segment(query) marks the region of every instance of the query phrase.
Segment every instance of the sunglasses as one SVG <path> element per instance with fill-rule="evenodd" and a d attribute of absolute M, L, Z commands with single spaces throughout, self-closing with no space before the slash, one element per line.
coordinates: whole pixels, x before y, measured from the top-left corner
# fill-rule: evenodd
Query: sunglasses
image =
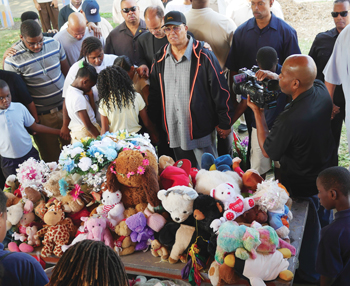
<path fill-rule="evenodd" d="M 137 10 L 137 6 L 134 6 L 130 8 L 123 8 L 122 11 L 127 14 L 128 13 L 131 11 L 134 12 Z"/>
<path fill-rule="evenodd" d="M 176 33 L 178 33 L 181 29 L 181 25 L 177 26 L 169 27 L 164 27 L 163 29 L 166 35 L 170 34 L 172 30 Z"/>
<path fill-rule="evenodd" d="M 343 11 L 341 12 L 331 12 L 332 17 L 334 18 L 338 17 L 339 14 L 341 17 L 346 17 L 348 15 L 348 11 Z"/>

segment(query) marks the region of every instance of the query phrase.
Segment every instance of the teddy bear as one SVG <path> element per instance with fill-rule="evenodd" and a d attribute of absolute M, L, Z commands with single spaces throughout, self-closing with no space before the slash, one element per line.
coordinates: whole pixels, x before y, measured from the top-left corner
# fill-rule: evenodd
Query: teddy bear
<path fill-rule="evenodd" d="M 159 189 L 158 178 L 158 169 L 157 160 L 154 154 L 150 151 L 130 150 L 123 150 L 113 162 L 109 166 L 106 174 L 108 191 L 113 192 L 120 190 L 122 197 L 122 201 L 125 208 L 134 207 L 140 203 L 148 203 L 151 208 L 159 206 L 160 202 L 157 197 L 157 193 Z"/>
<path fill-rule="evenodd" d="M 102 199 L 101 201 L 103 205 L 100 205 L 97 209 L 97 214 L 100 214 L 107 215 L 108 221 L 108 226 L 112 229 L 114 229 L 117 224 L 122 220 L 124 219 L 124 213 L 125 209 L 123 203 L 121 202 L 122 196 L 121 192 L 119 190 L 115 192 L 110 192 L 109 190 L 105 190 L 102 194 Z"/>
<path fill-rule="evenodd" d="M 224 211 L 224 207 L 222 202 L 213 198 L 213 197 L 207 195 L 199 194 L 197 198 L 194 200 L 193 209 L 193 217 L 197 220 L 196 224 L 198 228 L 202 230 L 201 234 L 208 242 L 208 251 L 211 256 L 214 256 L 215 254 L 217 243 L 216 245 L 217 236 L 212 230 L 210 226 L 213 220 L 221 218 Z"/>
<path fill-rule="evenodd" d="M 114 250 L 121 256 L 132 254 L 135 250 L 135 248 L 136 242 L 132 242 L 131 238 L 130 237 L 131 231 L 128 227 L 124 219 L 115 227 L 115 232 L 119 237 L 114 243 Z"/>
<path fill-rule="evenodd" d="M 224 204 L 224 208 L 223 219 L 217 219 L 213 221 L 211 226 L 216 233 L 219 225 L 224 221 L 229 220 L 233 220 L 244 213 L 246 211 L 254 207 L 255 203 L 253 199 L 248 197 L 249 198 L 244 198 L 239 194 L 237 190 L 237 186 L 233 185 L 229 183 L 222 183 L 215 188 L 211 190 L 210 195 L 214 198 L 220 200 Z"/>
<path fill-rule="evenodd" d="M 263 281 L 270 281 L 274 280 L 278 277 L 285 281 L 291 281 L 294 276 L 292 272 L 288 270 L 289 263 L 280 251 L 277 251 L 272 254 L 266 255 L 258 254 L 256 259 L 249 258 L 246 260 L 241 260 L 232 253 L 226 255 L 223 265 L 218 265 L 216 261 L 213 262 L 208 272 L 210 280 L 214 286 L 219 286 L 227 284 L 233 284 L 237 282 L 240 276 L 247 278 L 252 286 L 261 286 L 266 285 Z"/>
<path fill-rule="evenodd" d="M 227 221 L 222 224 L 219 229 L 219 233 L 217 239 L 217 247 L 215 255 L 215 259 L 219 264 L 223 264 L 225 253 L 234 252 L 235 250 L 235 255 L 244 261 L 250 257 L 255 259 L 257 254 L 256 248 L 261 244 L 259 237 L 259 233 L 256 229 L 248 227 L 244 225 L 239 225 L 235 222 L 231 221 Z"/>
<path fill-rule="evenodd" d="M 62 247 L 62 251 L 64 252 L 69 248 L 75 244 L 83 240 L 88 239 L 88 231 L 86 227 L 85 222 L 84 225 L 79 226 L 79 227 L 76 233 L 75 237 L 71 243 L 72 244 L 67 245 L 63 245 Z M 86 218 L 84 217 L 80 218 L 83 220 Z"/>
<path fill-rule="evenodd" d="M 174 222 L 178 223 L 182 223 L 188 219 L 192 215 L 193 211 L 193 204 L 194 200 L 198 197 L 198 193 L 193 189 L 189 187 L 185 186 L 176 186 L 165 190 L 160 190 L 157 195 L 159 199 L 162 203 L 164 209 L 169 212 L 171 217 Z"/>
<path fill-rule="evenodd" d="M 287 201 L 289 200 L 289 196 L 285 189 L 280 186 L 277 181 L 272 180 L 268 180 L 258 185 L 257 190 L 253 197 L 257 205 L 264 210 L 266 210 L 269 218 L 269 223 L 276 231 L 279 236 L 283 239 L 289 239 L 289 222 L 293 217 L 292 213 L 286 205 Z"/>
<path fill-rule="evenodd" d="M 54 197 L 56 198 L 61 196 L 60 188 L 59 183 L 60 179 L 64 177 L 64 175 L 62 171 L 57 170 L 52 172 L 51 172 L 49 177 L 45 183 L 43 183 L 44 191 L 45 194 L 49 197 Z"/>
<path fill-rule="evenodd" d="M 23 213 L 23 214 L 19 222 L 19 227 L 18 225 L 19 230 L 19 234 L 16 233 L 16 232 L 12 235 L 16 237 L 15 240 L 21 240 L 19 241 L 24 242 L 28 239 L 27 238 L 26 228 L 30 226 L 34 220 L 35 218 L 34 212 L 33 211 L 34 207 L 33 203 L 29 200 L 28 199 L 24 206 Z"/>
<path fill-rule="evenodd" d="M 88 217 L 90 213 L 86 207 L 83 200 L 79 196 L 76 198 L 71 195 L 71 192 L 67 192 L 66 195 L 59 197 L 58 199 L 62 204 L 64 208 L 64 212 L 66 213 L 66 217 L 69 217 L 77 228 L 81 225 L 81 217 Z"/>
<path fill-rule="evenodd" d="M 88 235 L 87 239 L 99 241 L 103 241 L 106 245 L 111 247 L 112 249 L 113 247 L 113 239 L 107 225 L 107 219 L 104 217 L 97 215 L 96 216 L 90 217 L 83 217 L 80 219 L 86 223 L 84 225 L 88 233 Z"/>
<path fill-rule="evenodd" d="M 196 179 L 195 190 L 199 193 L 205 194 L 206 195 L 210 195 L 210 191 L 215 188 L 222 183 L 227 182 L 237 187 L 237 192 L 238 190 L 240 195 L 243 185 L 242 179 L 235 171 L 230 171 L 222 172 L 217 170 L 209 171 L 204 169 L 200 169 L 195 178 Z"/>
<path fill-rule="evenodd" d="M 169 256 L 169 252 L 167 248 L 161 244 L 160 243 L 157 239 L 153 239 L 151 243 L 151 254 L 155 257 L 161 257 L 162 262 L 163 261 L 167 261 Z"/>
<path fill-rule="evenodd" d="M 9 175 L 6 179 L 3 191 L 6 192 L 10 193 L 14 193 L 18 187 L 19 185 L 18 181 L 16 177 L 16 175 L 12 174 L 13 175 Z"/>
<path fill-rule="evenodd" d="M 145 216 L 142 212 L 139 212 L 134 215 L 127 218 L 125 222 L 130 230 L 132 231 L 130 235 L 132 242 L 137 242 L 136 246 L 135 247 L 135 251 L 138 251 L 147 249 L 147 244 L 149 239 L 152 240 L 154 239 L 154 234 L 153 230 L 148 227 L 147 224 L 147 220 Z"/>
<path fill-rule="evenodd" d="M 254 207 L 244 212 L 242 215 L 235 219 L 235 221 L 239 223 L 239 224 L 242 223 L 250 225 L 253 221 L 255 221 L 261 224 L 263 224 L 267 222 L 268 220 L 268 216 L 266 212 L 260 209 L 258 205 L 255 205 Z"/>
<path fill-rule="evenodd" d="M 61 257 L 63 253 L 61 246 L 67 244 L 69 240 L 70 233 L 73 229 L 74 226 L 70 218 L 65 218 L 64 208 L 61 202 L 55 199 L 54 201 L 46 204 L 47 210 L 44 216 L 44 220 L 45 224 L 42 229 L 38 231 L 35 237 L 40 237 L 44 236 L 43 244 L 44 246 L 41 251 L 41 255 L 44 257 L 49 257 L 52 253 L 58 257 Z"/>
<path fill-rule="evenodd" d="M 16 226 L 20 221 L 23 215 L 23 206 L 22 199 L 15 204 L 11 205 L 7 207 L 7 211 L 6 230 L 8 231 L 12 226 Z"/>
<path fill-rule="evenodd" d="M 169 156 L 163 155 L 159 157 L 158 164 L 158 168 L 159 172 L 157 173 L 161 174 L 164 170 L 165 168 L 169 166 L 173 166 L 175 163 L 175 161 Z"/>

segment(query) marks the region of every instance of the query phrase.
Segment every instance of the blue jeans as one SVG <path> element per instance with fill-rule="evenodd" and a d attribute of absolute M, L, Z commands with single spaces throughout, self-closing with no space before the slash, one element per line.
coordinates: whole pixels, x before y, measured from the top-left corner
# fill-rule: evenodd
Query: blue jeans
<path fill-rule="evenodd" d="M 309 207 L 307 219 L 299 257 L 299 267 L 297 270 L 297 276 L 301 279 L 307 282 L 312 283 L 316 283 L 320 280 L 320 275 L 316 271 L 316 260 L 317 250 L 320 238 L 320 233 L 321 227 L 319 218 L 318 213 L 319 206 L 320 206 L 318 197 L 319 196 L 315 195 L 310 197 L 301 198 L 309 201 Z"/>

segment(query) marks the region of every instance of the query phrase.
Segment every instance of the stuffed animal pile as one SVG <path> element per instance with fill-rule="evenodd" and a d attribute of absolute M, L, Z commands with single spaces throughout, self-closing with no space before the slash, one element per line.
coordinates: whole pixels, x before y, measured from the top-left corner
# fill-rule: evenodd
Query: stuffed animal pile
<path fill-rule="evenodd" d="M 202 271 L 210 257 L 215 259 L 210 267 L 209 276 L 213 285 L 221 285 L 237 280 L 239 275 L 246 277 L 252 285 L 262 285 L 261 281 L 273 280 L 278 276 L 285 280 L 292 279 L 292 274 L 287 271 L 288 265 L 287 257 L 295 254 L 295 248 L 289 244 L 289 222 L 293 216 L 288 206 L 289 195 L 283 186 L 272 180 L 264 181 L 255 170 L 242 171 L 239 166 L 240 160 L 227 155 L 216 158 L 209 154 L 204 154 L 200 171 L 192 167 L 190 161 L 185 159 L 175 162 L 171 157 L 163 156 L 158 159 L 147 135 L 129 134 L 125 130 L 113 134 L 108 133 L 95 139 L 85 138 L 63 149 L 58 164 L 52 163 L 48 164 L 31 158 L 19 166 L 18 173 L 7 178 L 6 188 L 8 216 L 6 224 L 7 230 L 14 236 L 8 248 L 13 251 L 31 252 L 40 245 L 43 258 L 53 255 L 60 257 L 69 247 L 82 240 L 87 239 L 102 241 L 121 256 L 147 250 L 161 261 L 172 264 L 180 262 L 187 263 L 183 270 L 183 277 L 199 285 Z"/>

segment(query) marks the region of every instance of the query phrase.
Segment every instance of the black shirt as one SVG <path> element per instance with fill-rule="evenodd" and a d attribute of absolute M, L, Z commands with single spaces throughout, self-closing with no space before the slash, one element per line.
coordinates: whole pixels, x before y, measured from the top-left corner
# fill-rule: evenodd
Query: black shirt
<path fill-rule="evenodd" d="M 331 122 L 330 118 L 332 110 L 332 101 L 324 84 L 320 80 L 315 80 L 313 87 L 301 94 L 294 100 L 286 106 L 284 111 L 278 116 L 264 144 L 264 149 L 271 159 L 281 163 L 282 184 L 286 186 L 291 195 L 305 197 L 317 194 L 316 179 L 319 173 L 328 167 L 336 165 L 336 156 L 334 140 L 331 131 Z"/>
<path fill-rule="evenodd" d="M 152 33 L 148 32 L 147 32 L 139 36 L 138 40 L 139 50 L 139 57 L 140 55 L 139 65 L 145 64 L 150 69 L 151 67 L 154 55 L 159 51 L 161 47 L 168 43 L 167 37 L 165 36 L 161 39 L 156 38 Z"/>
<path fill-rule="evenodd" d="M 0 79 L 4 80 L 8 85 L 9 87 L 12 99 L 12 102 L 17 102 L 21 103 L 26 106 L 32 102 L 33 101 L 31 96 L 22 78 L 17 74 L 13 72 L 8 71 L 0 70 Z"/>
<path fill-rule="evenodd" d="M 104 51 L 107 54 L 113 54 L 119 56 L 124 55 L 129 57 L 133 64 L 139 65 L 139 46 L 137 42 L 138 37 L 147 31 L 145 21 L 140 18 L 140 23 L 135 36 L 131 32 L 127 27 L 125 21 L 111 31 L 109 35 L 106 40 Z"/>
<path fill-rule="evenodd" d="M 336 28 L 318 34 L 315 39 L 310 50 L 309 54 L 314 60 L 316 64 L 317 68 L 317 79 L 318 79 L 324 82 L 324 76 L 323 71 L 332 53 L 335 42 L 339 34 Z M 345 106 L 345 100 L 343 90 L 341 85 L 337 85 L 334 92 L 333 101 L 337 106 Z"/>
<path fill-rule="evenodd" d="M 68 20 L 69 15 L 74 12 L 70 7 L 70 5 L 69 4 L 60 9 L 58 17 L 58 30 L 62 29 L 61 28 Z"/>

